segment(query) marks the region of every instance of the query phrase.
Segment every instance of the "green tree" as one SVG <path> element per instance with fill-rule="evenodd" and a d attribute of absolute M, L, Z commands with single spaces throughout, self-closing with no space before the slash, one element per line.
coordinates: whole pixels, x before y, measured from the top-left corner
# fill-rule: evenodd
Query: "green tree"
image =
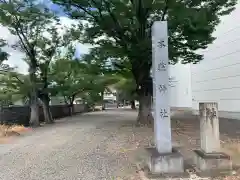
<path fill-rule="evenodd" d="M 0 95 L 0 100 L 4 102 L 8 102 L 11 104 L 13 104 L 15 102 L 21 100 L 25 105 L 28 101 L 29 102 L 31 95 L 30 96 L 31 90 L 31 85 L 30 80 L 28 75 L 23 75 L 25 74 L 18 73 L 13 69 L 11 69 L 11 70 L 3 72 L 4 71 L 1 72 L 0 77 L 0 84 L 1 86 L 0 91 L 1 97 Z"/>
<path fill-rule="evenodd" d="M 119 80 L 114 86 L 116 88 L 117 92 L 117 97 L 118 101 L 124 102 L 125 101 L 130 101 L 132 110 L 133 109 L 136 109 L 135 102 L 135 100 L 138 100 L 138 97 L 136 91 L 136 84 L 133 78 L 130 77 L 128 78 L 123 77 L 119 76 L 120 79 Z"/>
<path fill-rule="evenodd" d="M 29 61 L 29 74 L 31 85 L 31 91 L 30 106 L 31 110 L 30 123 L 31 126 L 40 126 L 39 119 L 38 95 L 36 71 L 39 66 L 39 63 L 37 59 L 37 45 L 39 41 L 39 37 L 41 37 L 43 33 L 47 28 L 48 25 L 52 23 L 52 19 L 56 17 L 46 8 L 43 5 L 39 4 L 37 0 L 23 0 L 25 1 L 17 0 L 13 0 L 9 1 L 5 0 L 0 0 L 0 24 L 8 28 L 9 31 L 18 38 L 19 41 L 15 44 L 12 47 L 22 51 L 26 56 Z"/>
<path fill-rule="evenodd" d="M 118 75 L 112 66 L 111 61 L 106 54 L 99 51 L 101 49 L 95 48 L 94 49 L 91 53 L 87 54 L 82 57 L 82 63 L 83 61 L 85 66 L 83 69 L 85 73 L 89 75 L 92 79 L 93 86 L 92 87 L 91 95 L 96 98 L 98 99 L 98 95 L 100 95 L 100 101 L 102 104 L 104 110 L 104 102 L 103 100 L 104 92 L 111 92 L 109 86 L 111 86 L 115 84 L 120 81 Z M 99 94 L 97 95 L 95 97 L 95 94 Z"/>
<path fill-rule="evenodd" d="M 8 53 L 7 53 L 2 50 L 2 46 L 3 48 L 6 44 L 4 40 L 2 39 L 0 39 L 0 62 L 4 62 L 2 61 L 7 60 L 8 56 Z"/>
<path fill-rule="evenodd" d="M 80 60 L 72 60 L 71 56 L 69 55 L 64 58 L 57 60 L 51 65 L 50 72 L 51 84 L 52 90 L 52 94 L 55 94 L 64 98 L 66 104 L 69 104 L 73 108 L 73 103 L 76 97 L 80 97 L 89 101 L 95 100 L 99 97 L 103 98 L 103 94 L 105 89 L 107 89 L 107 86 L 111 84 L 116 83 L 117 79 L 112 74 L 104 72 L 104 66 L 98 61 L 91 58 L 87 55 Z M 102 104 L 104 102 L 101 100 Z"/>
<path fill-rule="evenodd" d="M 102 100 L 101 94 L 99 94 L 99 92 L 94 90 L 90 90 L 86 92 L 81 95 L 82 100 L 87 103 L 89 107 L 94 108 L 95 105 L 100 102 L 101 104 Z"/>
<path fill-rule="evenodd" d="M 126 69 L 127 65 L 125 68 L 121 69 L 120 73 L 117 69 L 116 76 L 119 80 L 118 81 L 114 86 L 116 88 L 118 97 L 117 96 L 118 100 L 123 101 L 121 102 L 128 100 L 126 101 L 130 101 L 132 110 L 133 109 L 136 109 L 135 104 L 135 100 L 138 100 L 138 96 L 136 92 L 136 87 L 137 89 L 136 83 L 135 81 L 132 73 L 129 66 Z"/>
<path fill-rule="evenodd" d="M 208 44 L 212 43 L 214 40 L 212 33 L 220 22 L 220 16 L 228 14 L 233 10 L 237 0 L 190 0 L 186 1 L 158 0 L 111 0 L 113 1 L 105 0 L 52 0 L 55 2 L 66 7 L 66 10 L 73 19 L 86 20 L 90 23 L 86 27 L 86 40 L 91 43 L 97 43 L 102 48 L 102 52 L 108 56 L 117 60 L 116 63 L 120 69 L 124 69 L 126 65 L 130 64 L 130 68 L 136 82 L 140 105 L 139 109 L 138 122 L 143 124 L 150 123 L 152 118 L 150 110 L 152 85 L 150 74 L 152 54 L 151 41 L 151 30 L 152 24 L 156 21 L 168 20 L 169 48 L 169 52 L 171 63 L 173 64 L 179 61 L 183 63 L 196 63 L 202 59 L 202 55 L 197 53 L 197 49 L 206 48 Z M 104 39 L 98 37 L 108 37 Z"/>
<path fill-rule="evenodd" d="M 71 59 L 65 58 L 64 58 L 57 60 L 51 64 L 50 68 L 49 79 L 51 84 L 50 86 L 51 90 L 50 90 L 52 95 L 63 97 L 66 104 L 70 105 L 71 108 L 73 108 L 73 104 L 76 97 L 87 89 L 91 87 L 91 80 L 89 80 L 89 78 L 88 74 L 84 74 L 82 70 L 81 69 L 80 64 L 76 61 Z"/>
<path fill-rule="evenodd" d="M 74 24 L 71 29 L 66 29 L 68 28 L 62 29 L 62 30 L 66 31 L 61 34 L 60 35 L 58 30 L 62 27 L 60 24 L 54 24 L 48 28 L 47 29 L 47 35 L 40 38 L 38 44 L 37 43 L 38 53 L 37 58 L 39 63 L 38 74 L 39 81 L 40 85 L 38 93 L 38 97 L 40 98 L 43 103 L 43 110 L 46 124 L 47 123 L 53 123 L 53 119 L 49 108 L 50 96 L 49 86 L 51 82 L 50 81 L 48 75 L 49 77 L 51 63 L 55 60 L 60 56 L 62 52 L 62 48 L 68 49 L 68 55 L 73 54 L 75 49 L 72 44 L 72 40 L 73 41 L 75 36 L 71 36 L 74 28 Z"/>
<path fill-rule="evenodd" d="M 120 80 L 117 73 L 113 69 L 111 62 L 107 57 L 107 56 L 96 49 L 90 53 L 82 57 L 82 61 L 85 62 L 85 67 L 84 69 L 85 73 L 92 77 L 92 81 L 91 81 L 93 84 L 92 88 L 92 93 L 93 97 L 98 97 L 98 95 L 96 96 L 93 94 L 97 93 L 100 95 L 100 99 L 101 99 L 98 103 L 100 102 L 104 110 L 105 106 L 105 105 L 103 97 L 105 92 L 111 92 L 110 88 L 109 87 L 114 85 L 115 84 L 120 81 Z"/>

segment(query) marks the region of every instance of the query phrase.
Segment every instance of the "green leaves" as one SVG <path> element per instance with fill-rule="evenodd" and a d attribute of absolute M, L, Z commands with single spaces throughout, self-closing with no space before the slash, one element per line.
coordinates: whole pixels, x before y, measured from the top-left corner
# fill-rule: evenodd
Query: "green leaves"
<path fill-rule="evenodd" d="M 46 31 L 47 26 L 52 23 L 52 20 L 57 18 L 53 14 L 49 12 L 49 10 L 40 4 L 39 4 L 37 0 L 24 0 L 26 1 L 13 0 L 9 1 L 1 0 L 0 7 L 0 24 L 7 27 L 10 32 L 18 37 L 18 42 L 11 47 L 17 48 L 25 53 L 32 65 L 36 65 L 36 53 L 37 55 L 36 45 L 41 41 L 41 37 L 44 31 Z"/>
<path fill-rule="evenodd" d="M 116 77 L 109 73 L 105 69 L 104 63 L 97 59 L 94 61 L 93 56 L 87 55 L 82 59 L 78 61 L 73 60 L 66 57 L 65 58 L 61 58 L 52 63 L 50 67 L 50 71 L 49 75 L 50 85 L 52 92 L 50 93 L 60 96 L 64 97 L 67 103 L 71 104 L 75 98 L 80 97 L 86 101 L 90 101 L 94 99 L 99 101 L 101 98 L 100 94 L 105 91 L 109 85 L 115 84 L 118 80 Z"/>
<path fill-rule="evenodd" d="M 30 91 L 32 85 L 31 83 L 28 75 L 24 75 L 16 72 L 13 70 L 9 70 L 11 71 L 2 72 L 0 76 L 0 85 L 1 83 L 0 94 L 1 94 L 0 101 L 4 101 L 7 100 L 13 102 L 18 100 L 29 99 Z"/>
<path fill-rule="evenodd" d="M 6 42 L 2 39 L 0 39 L 0 63 L 2 63 L 5 59 L 6 61 L 9 55 L 8 53 L 4 52 L 1 48 L 5 46 L 6 44 Z"/>
<path fill-rule="evenodd" d="M 111 58 L 115 60 L 115 65 L 123 71 L 127 68 L 131 70 L 137 83 L 139 84 L 149 77 L 152 56 L 151 43 L 151 27 L 154 21 L 167 20 L 169 28 L 169 49 L 170 63 L 174 64 L 179 61 L 183 63 L 196 63 L 202 60 L 202 55 L 197 53 L 196 49 L 203 49 L 215 40 L 212 34 L 215 28 L 220 22 L 220 16 L 225 15 L 231 12 L 236 4 L 238 0 L 191 0 L 187 1 L 137 0 L 114 0 L 110 1 L 106 0 L 75 0 L 71 1 L 65 0 L 52 0 L 55 2 L 66 7 L 66 11 L 72 18 L 87 21 L 89 25 L 85 26 L 85 34 L 86 38 L 84 42 L 96 44 L 100 46 L 92 49 L 93 52 L 100 49 L 105 58 Z"/>
<path fill-rule="evenodd" d="M 8 28 L 12 34 L 17 36 L 18 40 L 16 44 L 12 45 L 13 48 L 23 51 L 26 55 L 25 59 L 29 66 L 29 75 L 31 78 L 30 80 L 32 91 L 35 91 L 44 93 L 48 93 L 49 89 L 48 90 L 49 83 L 48 78 L 49 68 L 51 61 L 60 55 L 63 47 L 67 48 L 72 45 L 72 41 L 80 37 L 80 35 L 75 33 L 80 31 L 81 26 L 75 25 L 68 29 L 64 29 L 63 25 L 58 22 L 60 22 L 59 18 L 54 15 L 44 4 L 39 4 L 39 0 L 26 0 L 22 1 L 18 0 L 4 1 L 6 0 L 0 0 L 0 24 Z M 0 50 L 0 60 L 6 60 L 6 54 L 2 54 Z"/>
<path fill-rule="evenodd" d="M 66 59 L 63 58 L 58 60 L 51 64 L 49 76 L 50 83 L 51 83 L 50 87 L 52 87 L 53 93 L 60 96 L 65 97 L 69 100 L 72 96 L 76 96 L 77 94 L 81 93 L 88 84 L 88 80 L 87 76 L 79 71 L 78 70 L 79 65 L 78 62 L 72 60 Z"/>

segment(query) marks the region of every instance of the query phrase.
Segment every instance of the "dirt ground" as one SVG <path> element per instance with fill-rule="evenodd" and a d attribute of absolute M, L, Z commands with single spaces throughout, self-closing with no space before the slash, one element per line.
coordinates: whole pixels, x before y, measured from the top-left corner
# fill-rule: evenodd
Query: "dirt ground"
<path fill-rule="evenodd" d="M 181 148 L 181 152 L 185 159 L 187 164 L 193 164 L 193 149 L 200 149 L 200 124 L 198 116 L 191 116 L 187 115 L 189 116 L 172 117 L 172 132 L 173 140 L 179 144 Z M 221 147 L 223 152 L 224 152 L 231 156 L 233 164 L 233 168 L 235 173 L 233 176 L 210 178 L 211 179 L 221 180 L 219 179 L 228 180 L 235 180 L 240 179 L 240 120 L 235 120 L 225 119 L 221 118 L 219 121 Z M 190 171 L 194 171 L 192 168 Z"/>
<path fill-rule="evenodd" d="M 200 124 L 199 120 L 197 116 L 193 116 L 189 117 L 173 117 L 172 120 L 172 127 L 173 139 L 181 145 L 185 147 L 181 150 L 187 155 L 188 154 L 189 156 L 187 160 L 191 161 L 192 150 L 200 147 Z M 240 121 L 236 120 L 222 119 L 219 120 L 220 135 L 222 150 L 223 151 L 232 156 L 233 163 L 235 168 L 237 168 L 240 164 Z"/>
<path fill-rule="evenodd" d="M 197 116 L 184 116 L 172 117 L 171 124 L 172 122 L 172 133 L 173 143 L 178 146 L 185 159 L 186 164 L 193 165 L 193 156 L 194 158 L 193 150 L 200 148 L 200 122 Z M 222 151 L 226 153 L 231 156 L 233 162 L 234 174 L 231 176 L 217 177 L 214 178 L 210 177 L 206 179 L 223 180 L 240 180 L 240 121 L 236 120 L 220 119 L 220 134 Z M 133 126 L 131 127 L 126 125 L 122 125 L 121 129 L 121 133 L 128 134 L 129 138 L 129 147 L 125 147 L 126 151 L 126 155 L 130 158 L 129 160 L 134 163 L 142 164 L 146 161 L 147 155 L 144 149 L 146 147 L 153 143 L 153 133 L 150 128 L 142 127 L 137 128 Z M 194 168 L 189 167 L 188 172 L 191 172 L 191 176 L 196 178 L 188 178 L 191 179 L 202 179 L 196 176 L 194 172 Z"/>
<path fill-rule="evenodd" d="M 151 128 L 135 126 L 135 120 L 137 113 L 132 111 L 115 111 L 97 112 L 84 116 L 72 116 L 73 120 L 65 119 L 53 125 L 55 127 L 46 127 L 40 128 L 37 132 L 33 132 L 31 136 L 21 138 L 20 134 L 21 143 L 16 141 L 12 143 L 18 144 L 14 148 L 9 156 L 3 157 L 11 159 L 14 154 L 21 152 L 29 157 L 29 154 L 32 150 L 28 147 L 33 147 L 34 150 L 41 149 L 39 141 L 43 141 L 42 143 L 47 143 L 46 138 L 42 138 L 43 134 L 53 143 L 47 145 L 50 150 L 46 151 L 46 159 L 49 159 L 48 154 L 56 151 L 59 154 L 55 154 L 56 159 L 61 156 L 60 152 L 65 150 L 67 147 L 71 147 L 71 151 L 68 152 L 79 154 L 80 150 L 88 152 L 91 150 L 101 151 L 103 152 L 99 154 L 104 157 L 104 162 L 114 163 L 109 168 L 114 169 L 114 180 L 140 180 L 139 173 L 136 172 L 136 164 L 143 165 L 148 157 L 145 148 L 150 146 L 153 142 L 153 133 Z M 199 128 L 200 123 L 197 117 L 193 116 L 179 116 L 177 117 L 172 117 L 172 135 L 174 144 L 176 144 L 181 147 L 181 151 L 187 163 L 192 164 L 193 152 L 194 149 L 198 149 L 200 144 L 199 139 L 200 135 Z M 240 143 L 239 139 L 240 133 L 240 121 L 233 120 L 221 119 L 220 124 L 221 143 L 223 151 L 231 155 L 236 173 L 234 176 L 222 177 L 214 178 L 217 180 L 240 180 L 240 173 L 239 169 L 240 161 Z M 13 168 L 11 163 L 5 163 L 8 161 L 1 161 L 5 167 Z M 34 155 L 35 160 L 30 162 L 37 164 L 39 159 Z M 43 168 L 36 168 L 40 174 L 47 171 L 39 171 Z M 62 137 L 71 139 L 71 141 L 64 141 Z M 57 149 L 51 147 L 58 142 Z M 61 144 L 57 140 L 61 135 Z M 115 163 L 119 164 L 117 168 L 113 167 Z M 70 154 L 64 160 L 70 159 Z M 99 145 L 94 143 L 92 141 L 101 143 Z M 91 161 L 87 161 L 88 163 L 97 161 L 95 160 Z M 84 142 L 85 146 L 79 146 Z M 40 154 L 44 154 L 46 148 Z M 23 170 L 30 170 L 25 167 Z M 7 180 L 8 175 L 4 174 Z M 23 162 L 19 160 L 20 165 Z M 77 164 L 82 161 L 78 160 Z M 56 136 L 52 135 L 56 132 Z M 88 144 L 89 148 L 86 150 L 87 146 Z M 55 160 L 51 160 L 52 164 Z M 18 166 L 17 162 L 14 166 Z M 189 169 L 189 171 L 193 171 L 193 169 Z M 73 164 L 72 159 L 70 164 Z M 96 156 L 92 154 L 93 158 Z M 68 132 L 74 132 L 72 134 Z M 199 178 L 193 178 L 196 180 Z"/>
<path fill-rule="evenodd" d="M 151 138 L 151 129 L 134 127 L 137 113 L 133 111 L 111 110 L 82 114 L 57 120 L 55 124 L 43 126 L 35 129 L 28 133 L 22 133 L 14 139 L 12 135 L 10 141 L 0 145 L 0 165 L 1 169 L 0 174 L 1 180 L 23 180 L 27 179 L 32 180 L 64 180 L 68 179 L 95 180 L 140 180 L 136 175 L 136 171 L 135 162 L 141 161 L 145 151 L 144 145 L 147 145 Z"/>

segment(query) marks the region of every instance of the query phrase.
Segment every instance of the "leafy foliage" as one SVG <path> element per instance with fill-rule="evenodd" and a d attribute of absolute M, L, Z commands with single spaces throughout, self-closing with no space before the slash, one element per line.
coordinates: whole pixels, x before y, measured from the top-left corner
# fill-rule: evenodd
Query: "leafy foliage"
<path fill-rule="evenodd" d="M 16 72 L 14 71 L 9 71 L 7 72 L 1 73 L 0 80 L 1 85 L 0 94 L 1 94 L 0 99 L 2 101 L 9 102 L 10 104 L 15 102 L 16 101 L 22 100 L 25 103 L 29 102 L 31 86 L 31 83 L 28 75 L 24 75 Z"/>
<path fill-rule="evenodd" d="M 0 39 L 0 63 L 2 63 L 5 59 L 6 61 L 9 55 L 8 53 L 4 52 L 1 48 L 5 46 L 6 44 L 4 40 Z"/>
<path fill-rule="evenodd" d="M 38 54 L 41 49 L 43 40 L 47 40 L 44 38 L 44 34 L 47 31 L 51 31 L 51 26 L 54 21 L 58 21 L 57 17 L 52 13 L 42 4 L 40 4 L 38 0 L 13 0 L 9 1 L 5 0 L 0 0 L 0 24 L 8 28 L 11 34 L 16 36 L 19 40 L 14 44 L 10 46 L 21 51 L 25 53 L 27 61 L 29 65 L 29 78 L 31 86 L 30 95 L 30 103 L 31 113 L 30 124 L 34 126 L 39 126 L 38 101 L 38 96 L 39 88 L 37 82 L 37 71 L 40 65 Z M 48 52 L 51 53 L 51 49 L 47 49 Z"/>
<path fill-rule="evenodd" d="M 115 58 L 119 60 L 118 65 L 125 69 L 126 65 L 131 64 L 131 70 L 136 81 L 137 85 L 141 85 L 149 76 L 151 65 L 151 26 L 156 21 L 167 20 L 169 27 L 169 51 L 171 63 L 175 63 L 179 61 L 183 63 L 187 63 L 191 62 L 196 63 L 202 59 L 202 55 L 197 53 L 196 50 L 202 48 L 206 48 L 208 44 L 212 43 L 214 39 L 211 34 L 220 21 L 219 16 L 229 14 L 233 9 L 238 0 L 192 0 L 188 1 L 152 0 L 114 0 L 110 1 L 106 0 L 75 0 L 71 1 L 65 0 L 53 0 L 53 1 L 66 7 L 66 11 L 73 19 L 86 20 L 90 22 L 85 26 L 86 30 L 86 41 L 100 45 L 102 53 L 109 57 Z M 123 59 L 130 63 L 122 62 Z M 104 39 L 101 37 L 108 37 Z"/>
<path fill-rule="evenodd" d="M 76 97 L 81 97 L 84 101 L 89 102 L 96 101 L 100 101 L 101 97 L 101 93 L 108 87 L 108 85 L 116 83 L 117 79 L 107 70 L 105 71 L 104 63 L 100 63 L 99 61 L 93 59 L 88 55 L 87 55 L 80 60 L 73 60 L 68 57 L 62 58 L 54 62 L 51 66 L 50 71 L 51 85 L 52 89 L 51 94 L 54 95 L 58 95 L 64 97 L 67 104 L 72 104 Z"/>
<path fill-rule="evenodd" d="M 152 94 L 152 80 L 150 76 L 150 72 L 152 65 L 152 46 L 151 27 L 155 21 L 168 21 L 168 43 L 170 63 L 174 64 L 180 61 L 183 63 L 196 63 L 203 59 L 203 55 L 198 53 L 197 49 L 204 49 L 216 39 L 211 35 L 220 21 L 220 16 L 228 14 L 233 10 L 238 0 L 184 0 L 180 1 L 164 0 L 74 0 L 52 0 L 65 7 L 66 11 L 73 19 L 84 20 L 88 22 L 85 26 L 85 42 L 99 45 L 92 50 L 92 54 L 96 50 L 100 52 L 100 57 L 107 58 L 111 60 L 114 64 L 115 68 L 124 74 L 127 69 L 131 71 L 136 83 L 136 92 L 138 93 L 140 102 L 138 120 L 148 121 L 148 117 L 151 117 L 150 98 Z M 144 112 L 143 107 L 148 110 Z"/>
<path fill-rule="evenodd" d="M 54 95 L 58 95 L 64 97 L 66 103 L 68 104 L 72 104 L 76 96 L 85 90 L 90 84 L 89 77 L 81 72 L 81 68 L 80 70 L 78 62 L 72 60 L 66 59 L 63 58 L 56 61 L 51 65 L 50 70 L 50 75 L 51 89 L 51 94 Z"/>
<path fill-rule="evenodd" d="M 115 89 L 116 87 L 118 94 L 117 92 L 118 96 L 118 101 L 129 100 L 127 101 L 136 100 L 138 99 L 138 97 L 136 93 L 136 84 L 134 80 L 135 79 L 129 79 L 121 78 L 117 84 L 115 84 Z"/>
<path fill-rule="evenodd" d="M 39 63 L 39 67 L 37 72 L 40 86 L 39 87 L 39 96 L 40 98 L 46 100 L 44 101 L 49 101 L 50 100 L 49 95 L 49 87 L 50 83 L 49 76 L 51 63 L 55 60 L 61 56 L 63 47 L 68 50 L 67 55 L 68 57 L 69 55 L 74 53 L 74 48 L 71 42 L 73 39 L 71 34 L 72 32 L 71 31 L 67 29 L 63 34 L 59 34 L 58 31 L 59 27 L 55 25 L 52 25 L 51 28 L 48 28 L 48 36 L 42 36 L 42 38 L 39 42 L 37 46 L 38 48 L 38 53 L 37 58 Z"/>
<path fill-rule="evenodd" d="M 51 23 L 54 16 L 48 9 L 38 4 L 36 0 L 28 0 L 24 1 L 14 0 L 9 1 L 1 0 L 0 7 L 0 24 L 8 28 L 11 33 L 19 38 L 19 40 L 16 44 L 12 45 L 13 48 L 17 48 L 25 52 L 30 61 L 36 63 L 35 57 L 37 53 L 36 47 L 40 36 L 46 29 L 47 25 Z"/>

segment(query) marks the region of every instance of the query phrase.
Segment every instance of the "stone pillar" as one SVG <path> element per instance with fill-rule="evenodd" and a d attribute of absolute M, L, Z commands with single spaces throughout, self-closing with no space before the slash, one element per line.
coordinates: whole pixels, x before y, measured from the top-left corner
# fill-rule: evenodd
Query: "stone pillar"
<path fill-rule="evenodd" d="M 169 64 L 168 55 L 168 41 L 167 26 L 167 22 L 166 21 L 162 22 L 155 22 L 153 26 L 153 36 L 152 40 L 153 46 L 153 62 L 154 60 L 153 69 L 154 73 L 153 77 L 154 105 L 155 109 L 154 114 L 155 119 L 154 124 L 155 141 L 156 147 L 159 153 L 168 153 L 172 152 L 171 130 L 170 113 L 170 109 L 169 86 L 169 73 L 168 62 Z"/>
<path fill-rule="evenodd" d="M 218 106 L 217 108 L 217 103 L 199 103 L 200 123 L 201 148 L 204 152 L 208 153 L 219 152 L 220 150 L 219 128 L 219 121 L 217 112 Z"/>
<path fill-rule="evenodd" d="M 148 163 L 149 169 L 152 174 L 174 173 L 184 173 L 183 164 L 183 159 L 180 153 L 176 149 L 172 147 L 171 129 L 170 112 L 169 84 L 168 66 L 169 62 L 168 55 L 168 44 L 167 21 L 158 21 L 153 24 L 152 31 L 152 53 L 153 61 L 152 59 L 153 83 L 153 108 L 154 126 L 155 148 L 149 148 L 148 150 L 150 154 L 150 159 Z"/>
<path fill-rule="evenodd" d="M 222 171 L 228 172 L 232 168 L 232 164 L 229 156 L 221 151 L 220 147 L 219 128 L 218 108 L 218 104 L 214 102 L 212 103 L 199 103 L 199 108 L 200 130 L 200 135 L 201 149 L 199 150 L 195 150 L 196 155 L 194 159 L 195 163 L 200 174 L 205 175 L 216 174 Z"/>

